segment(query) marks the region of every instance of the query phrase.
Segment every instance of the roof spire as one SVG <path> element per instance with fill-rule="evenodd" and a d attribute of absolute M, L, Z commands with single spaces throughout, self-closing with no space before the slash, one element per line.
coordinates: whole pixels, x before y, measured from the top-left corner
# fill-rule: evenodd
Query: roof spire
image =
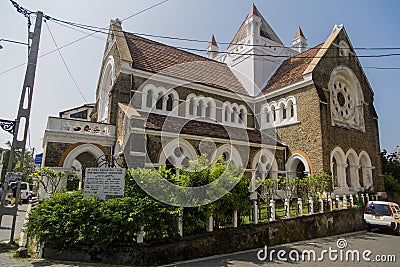
<path fill-rule="evenodd" d="M 253 3 L 251 8 L 247 17 L 248 18 L 254 15 L 259 17 L 263 17 L 262 16 L 256 7 L 254 3 Z"/>
<path fill-rule="evenodd" d="M 297 32 L 293 38 L 292 43 L 292 47 L 300 53 L 304 52 L 306 50 L 308 43 L 307 45 L 307 40 L 305 37 L 303 32 L 302 31 L 300 26 L 298 26 Z"/>
<path fill-rule="evenodd" d="M 299 25 L 296 33 L 294 37 L 292 38 L 295 39 L 299 37 L 301 37 L 305 38 L 305 37 L 302 31 L 300 26 Z"/>
<path fill-rule="evenodd" d="M 212 47 L 210 46 L 214 46 L 218 47 L 218 45 L 215 39 L 214 35 L 213 34 L 208 44 L 208 48 Z"/>
<path fill-rule="evenodd" d="M 208 44 L 207 53 L 208 58 L 213 59 L 218 55 L 219 48 L 214 36 L 213 34 Z"/>

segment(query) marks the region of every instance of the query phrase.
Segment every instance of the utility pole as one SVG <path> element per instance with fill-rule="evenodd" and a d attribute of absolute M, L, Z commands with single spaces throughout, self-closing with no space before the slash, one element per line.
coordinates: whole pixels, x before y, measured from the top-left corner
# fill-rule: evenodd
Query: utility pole
<path fill-rule="evenodd" d="M 8 172 L 12 172 L 12 166 L 15 156 L 15 151 L 17 150 L 21 151 L 21 160 L 19 168 L 19 172 L 22 172 L 23 168 L 25 150 L 26 142 L 29 126 L 30 115 L 34 84 L 39 47 L 39 46 L 43 13 L 39 10 L 36 14 L 36 19 L 34 31 L 33 33 L 31 46 L 29 50 L 28 63 L 25 75 L 19 107 L 13 135 L 13 138 L 8 165 Z M 16 202 L 11 212 L 6 212 L 6 214 L 12 213 L 13 217 L 10 239 L 10 243 L 14 243 L 14 237 L 16 218 L 20 196 L 20 181 L 17 183 Z M 1 209 L 5 208 L 3 197 L 1 203 Z M 4 188 L 8 188 L 7 184 Z"/>

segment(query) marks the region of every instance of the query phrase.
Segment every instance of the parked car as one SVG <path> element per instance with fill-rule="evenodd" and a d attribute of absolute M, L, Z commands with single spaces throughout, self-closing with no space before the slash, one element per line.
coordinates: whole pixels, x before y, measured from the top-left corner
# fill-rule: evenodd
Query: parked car
<path fill-rule="evenodd" d="M 21 191 L 21 199 L 22 203 L 28 203 L 28 202 L 31 197 L 31 192 L 29 183 L 25 182 L 21 182 L 20 193 Z M 17 182 L 12 182 L 9 184 L 9 188 L 13 188 L 17 186 Z"/>
<path fill-rule="evenodd" d="M 378 228 L 385 229 L 393 231 L 400 236 L 400 208 L 398 204 L 392 202 L 378 201 L 369 201 L 365 207 L 364 214 L 364 220 L 367 226 L 367 230 L 370 231 L 373 229 Z"/>

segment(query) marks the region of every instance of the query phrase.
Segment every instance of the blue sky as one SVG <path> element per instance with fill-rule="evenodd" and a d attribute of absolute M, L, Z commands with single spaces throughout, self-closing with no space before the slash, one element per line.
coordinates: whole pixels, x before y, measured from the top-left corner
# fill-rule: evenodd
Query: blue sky
<path fill-rule="evenodd" d="M 353 46 L 357 48 L 396 47 L 400 48 L 399 20 L 400 1 L 394 0 L 373 1 L 369 0 L 347 0 L 325 1 L 310 0 L 300 1 L 290 0 L 271 1 L 223 0 L 219 1 L 170 0 L 161 5 L 123 22 L 123 29 L 126 31 L 209 41 L 211 34 L 215 34 L 217 42 L 230 42 L 249 10 L 253 1 L 285 45 L 289 46 L 298 26 L 300 24 L 310 47 L 324 42 L 331 32 L 334 24 L 344 24 Z M 48 116 L 57 116 L 59 112 L 85 103 L 68 74 L 57 52 L 40 58 L 38 62 L 31 117 L 30 144 L 38 152 L 42 151 L 42 140 Z M 400 56 L 379 58 L 359 58 L 375 94 L 375 106 L 379 116 L 380 136 L 381 149 L 392 151 L 400 142 L 399 100 L 400 96 L 400 70 L 379 70 L 368 67 L 400 68 Z M 77 0 L 62 1 L 20 0 L 20 4 L 32 10 L 40 10 L 53 17 L 65 20 L 104 27 L 109 25 L 110 19 L 127 17 L 161 1 L 157 0 L 136 1 L 124 0 L 113 1 Z M 95 101 L 95 94 L 106 37 L 102 34 L 96 34 L 97 38 L 89 37 L 61 50 L 63 56 L 86 100 L 90 103 Z M 25 70 L 25 66 L 4 72 L 27 61 L 26 46 L 0 42 L 4 48 L 0 50 L 0 118 L 13 120 L 16 116 Z M 6 0 L 0 2 L 0 38 L 26 42 L 26 19 Z M 85 34 L 59 25 L 48 21 L 48 25 L 59 47 L 84 36 Z M 55 48 L 47 27 L 43 23 L 40 50 L 40 56 Z M 207 45 L 203 43 L 174 41 L 162 39 L 155 39 L 164 43 L 177 46 L 204 49 Z M 357 55 L 373 55 L 395 53 L 400 53 L 400 50 L 357 50 Z M 7 140 L 11 140 L 10 134 L 0 131 L 0 148 Z"/>

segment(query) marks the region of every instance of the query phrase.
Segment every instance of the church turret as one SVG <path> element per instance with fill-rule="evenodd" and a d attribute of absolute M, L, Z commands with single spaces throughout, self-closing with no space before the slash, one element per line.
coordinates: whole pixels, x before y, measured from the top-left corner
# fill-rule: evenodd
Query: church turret
<path fill-rule="evenodd" d="M 299 26 L 297 31 L 292 41 L 292 46 L 294 49 L 300 53 L 304 52 L 305 51 L 308 44 L 307 45 L 307 40 L 304 35 L 300 27 L 301 26 Z"/>
<path fill-rule="evenodd" d="M 246 89 L 247 93 L 252 96 L 257 96 L 265 86 L 269 79 L 284 59 L 291 56 L 294 53 L 292 49 L 286 48 L 280 39 L 253 3 L 248 14 L 229 45 L 226 54 L 220 55 L 217 59 L 222 62 L 226 63 L 231 69 L 237 78 Z"/>
<path fill-rule="evenodd" d="M 215 39 L 214 35 L 213 34 L 208 45 L 207 52 L 207 54 L 208 58 L 213 59 L 218 56 L 219 49 L 218 45 Z"/>
<path fill-rule="evenodd" d="M 254 44 L 259 37 L 260 36 L 260 32 L 262 16 L 261 15 L 257 9 L 254 4 L 253 4 L 245 22 L 247 36 L 250 40 L 251 44 Z"/>

